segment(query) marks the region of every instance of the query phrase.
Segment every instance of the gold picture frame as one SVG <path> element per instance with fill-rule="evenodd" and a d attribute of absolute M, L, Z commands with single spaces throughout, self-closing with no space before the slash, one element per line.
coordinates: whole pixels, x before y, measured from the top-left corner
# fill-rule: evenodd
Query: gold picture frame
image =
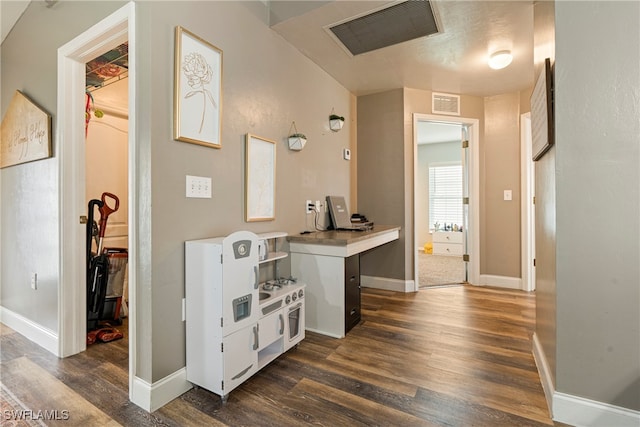
<path fill-rule="evenodd" d="M 51 115 L 20 91 L 16 90 L 10 102 L 1 124 L 0 153 L 0 168 L 3 168 L 42 159 L 50 158 L 52 154 Z"/>
<path fill-rule="evenodd" d="M 268 221 L 275 219 L 275 191 L 276 143 L 271 140 L 250 134 L 246 134 L 245 170 L 245 222 Z"/>
<path fill-rule="evenodd" d="M 181 141 L 217 148 L 221 148 L 222 88 L 222 67 L 223 51 L 187 30 L 179 26 L 175 30 L 174 108 L 174 139 Z"/>

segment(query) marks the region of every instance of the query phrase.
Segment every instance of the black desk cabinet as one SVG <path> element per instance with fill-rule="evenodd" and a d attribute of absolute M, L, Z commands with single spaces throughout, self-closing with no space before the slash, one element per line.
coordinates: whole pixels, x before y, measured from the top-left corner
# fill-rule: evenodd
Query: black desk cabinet
<path fill-rule="evenodd" d="M 360 273 L 360 261 L 359 254 L 356 254 L 346 258 L 345 259 L 345 333 L 352 329 L 356 325 L 361 321 L 361 296 Z"/>

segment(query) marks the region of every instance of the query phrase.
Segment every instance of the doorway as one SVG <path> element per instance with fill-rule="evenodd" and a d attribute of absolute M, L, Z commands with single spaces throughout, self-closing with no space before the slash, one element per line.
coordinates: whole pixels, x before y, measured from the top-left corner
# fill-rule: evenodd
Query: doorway
<path fill-rule="evenodd" d="M 108 214 L 107 221 L 102 222 L 102 210 L 99 223 L 98 214 L 92 203 L 92 211 L 86 214 L 92 221 L 87 230 L 92 229 L 91 254 L 98 254 L 100 246 L 107 253 L 108 271 L 105 296 L 101 315 L 91 314 L 87 342 L 92 344 L 91 353 L 110 353 L 112 348 L 120 347 L 123 351 L 127 352 L 128 278 L 128 83 L 128 41 L 86 62 L 85 164 L 86 206 L 91 200 L 106 201 L 108 207 L 116 210 Z M 111 343 L 119 339 L 124 342 Z"/>
<path fill-rule="evenodd" d="M 414 240 L 416 247 L 414 251 L 415 287 L 416 291 L 425 286 L 457 282 L 479 283 L 479 211 L 478 207 L 479 193 L 478 128 L 480 120 L 455 117 L 414 113 Z M 424 183 L 428 169 L 421 174 L 420 159 L 424 154 L 420 148 L 421 142 L 419 133 L 426 128 L 431 129 L 433 133 L 443 131 L 443 135 L 431 140 L 438 145 L 438 151 L 449 150 L 447 154 L 439 153 L 432 163 L 434 167 L 443 166 L 443 171 L 449 166 L 453 169 L 467 172 L 461 174 L 462 193 L 457 202 L 463 197 L 467 200 L 462 205 L 462 218 L 456 218 L 450 222 L 433 224 L 437 221 L 429 216 L 428 209 L 428 198 L 425 199 L 425 187 Z M 449 239 L 436 243 L 437 248 L 446 252 L 447 256 L 431 257 L 433 271 L 424 268 L 427 255 L 424 250 L 433 251 L 433 235 Z M 437 276 L 433 282 L 424 275 Z M 442 233 L 434 233 L 436 226 Z M 468 142 L 463 150 L 463 140 Z M 456 145 L 457 149 L 446 147 Z"/>
<path fill-rule="evenodd" d="M 62 47 L 58 51 L 58 113 L 57 124 L 60 194 L 60 290 L 58 296 L 58 357 L 66 357 L 86 350 L 86 264 L 85 249 L 86 225 L 81 223 L 81 217 L 86 215 L 86 152 L 85 147 L 86 63 L 124 43 L 128 43 L 129 54 L 127 87 L 129 111 L 135 112 L 135 4 L 130 2 Z M 135 138 L 136 132 L 135 113 L 127 123 L 127 150 L 128 154 L 127 177 L 127 212 L 128 232 L 127 243 L 129 254 L 128 264 L 130 273 L 128 280 L 130 300 L 128 317 L 129 323 L 129 395 L 131 400 L 135 375 L 136 345 L 135 333 L 136 327 L 135 293 L 136 277 L 136 216 L 136 151 Z"/>
<path fill-rule="evenodd" d="M 464 161 L 463 134 L 466 130 L 461 124 L 455 123 L 428 121 L 419 121 L 417 131 L 417 146 L 416 214 L 415 219 L 417 238 L 418 279 L 420 288 L 463 283 L 467 280 L 466 264 L 463 259 L 465 235 L 463 201 L 466 166 Z"/>

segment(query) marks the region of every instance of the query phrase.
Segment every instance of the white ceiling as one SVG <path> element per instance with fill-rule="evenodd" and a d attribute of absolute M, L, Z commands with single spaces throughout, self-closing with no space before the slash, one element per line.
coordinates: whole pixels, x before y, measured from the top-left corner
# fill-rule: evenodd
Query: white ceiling
<path fill-rule="evenodd" d="M 325 1 L 281 1 L 271 0 L 270 5 L 272 29 L 317 64 L 355 95 L 362 95 L 402 87 L 478 96 L 488 96 L 516 91 L 528 88 L 533 84 L 533 0 L 488 1 L 478 0 L 473 1 L 437 0 L 433 2 L 436 18 L 440 21 L 441 34 L 417 39 L 353 57 L 344 50 L 324 28 L 393 3 L 396 1 L 349 0 Z M 486 61 L 492 52 L 505 49 L 511 50 L 514 56 L 512 64 L 504 70 L 491 70 Z"/>
<path fill-rule="evenodd" d="M 269 5 L 272 28 L 354 94 L 361 95 L 403 87 L 466 95 L 488 96 L 516 91 L 531 87 L 533 83 L 533 0 L 484 1 L 435 0 L 433 5 L 442 33 L 429 37 L 417 39 L 353 57 L 344 50 L 323 28 L 396 2 L 395 1 L 353 0 L 320 1 L 300 0 L 262 0 Z M 2 41 L 29 4 L 29 0 L 1 1 Z M 491 70 L 486 62 L 491 52 L 510 48 L 514 55 L 513 63 L 504 70 Z"/>
<path fill-rule="evenodd" d="M 1 39 L 0 43 L 3 42 L 15 23 L 20 17 L 30 2 L 30 0 L 13 0 L 9 1 L 0 1 L 0 19 Z"/>

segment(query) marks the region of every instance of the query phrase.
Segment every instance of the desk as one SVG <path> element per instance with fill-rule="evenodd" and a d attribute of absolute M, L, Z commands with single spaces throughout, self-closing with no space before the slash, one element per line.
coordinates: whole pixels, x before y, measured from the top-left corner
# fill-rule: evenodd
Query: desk
<path fill-rule="evenodd" d="M 311 331 L 338 338 L 344 337 L 347 331 L 360 320 L 360 289 L 359 254 L 399 238 L 400 227 L 377 225 L 370 231 L 339 231 L 335 230 L 288 236 L 290 246 L 292 275 L 307 284 L 305 297 L 306 311 L 306 329 Z"/>

